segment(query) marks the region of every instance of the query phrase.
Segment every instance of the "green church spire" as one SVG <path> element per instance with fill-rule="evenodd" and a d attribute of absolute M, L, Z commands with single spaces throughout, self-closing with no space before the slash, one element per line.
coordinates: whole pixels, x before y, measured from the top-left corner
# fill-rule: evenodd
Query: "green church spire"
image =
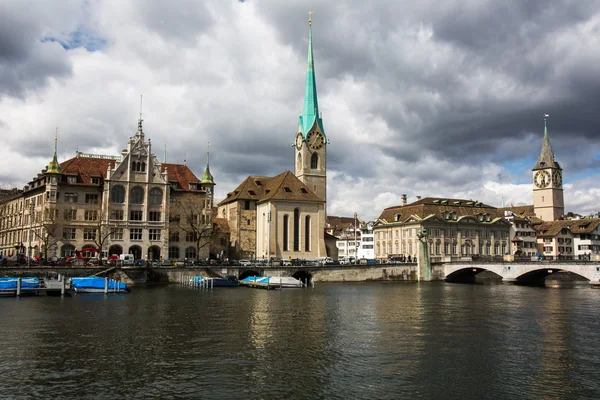
<path fill-rule="evenodd" d="M 208 144 L 207 157 L 207 162 L 205 171 L 201 179 L 201 184 L 214 184 L 214 180 L 212 175 L 210 172 L 209 164 L 210 148 L 210 143 Z"/>
<path fill-rule="evenodd" d="M 54 153 L 52 161 L 49 164 L 47 168 L 46 173 L 55 174 L 60 174 L 62 173 L 60 165 L 57 160 L 57 134 L 58 128 L 56 128 L 55 144 L 54 149 Z"/>
<path fill-rule="evenodd" d="M 312 43 L 312 17 L 309 21 L 308 58 L 304 102 L 302 114 L 299 118 L 299 122 L 300 128 L 305 139 L 307 134 L 311 130 L 315 123 L 318 123 L 321 132 L 325 135 L 321 118 L 319 113 L 317 93 L 315 72 L 314 69 L 313 50 Z"/>

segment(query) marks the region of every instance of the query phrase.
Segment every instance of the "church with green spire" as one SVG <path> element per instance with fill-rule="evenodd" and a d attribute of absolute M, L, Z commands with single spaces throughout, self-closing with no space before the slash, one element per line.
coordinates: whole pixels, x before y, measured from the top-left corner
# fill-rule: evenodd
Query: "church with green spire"
<path fill-rule="evenodd" d="M 309 19 L 308 56 L 303 107 L 299 120 L 294 145 L 294 154 L 295 175 L 319 197 L 326 201 L 327 194 L 326 187 L 327 180 L 326 173 L 326 159 L 328 140 L 325 133 L 322 116 L 319 110 L 313 52 L 312 27 L 312 19 Z"/>

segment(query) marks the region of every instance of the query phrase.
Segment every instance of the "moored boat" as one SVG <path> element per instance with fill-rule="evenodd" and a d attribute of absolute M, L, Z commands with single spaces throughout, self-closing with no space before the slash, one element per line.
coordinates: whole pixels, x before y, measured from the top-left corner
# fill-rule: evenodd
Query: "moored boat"
<path fill-rule="evenodd" d="M 75 278 L 71 278 L 71 288 L 77 293 L 104 293 L 105 289 L 109 293 L 125 293 L 130 291 L 130 289 L 125 283 L 110 279 L 107 282 L 105 278 L 97 277 L 87 277 Z"/>
<path fill-rule="evenodd" d="M 13 277 L 4 277 L 0 279 L 0 290 L 17 290 L 17 283 L 19 278 Z M 31 289 L 40 287 L 40 280 L 36 277 L 22 277 L 21 280 L 21 289 Z"/>
<path fill-rule="evenodd" d="M 259 276 L 250 276 L 240 281 L 240 285 L 251 287 L 270 289 L 285 288 L 300 288 L 304 287 L 302 282 L 292 277 L 277 277 L 269 276 L 265 277 Z"/>

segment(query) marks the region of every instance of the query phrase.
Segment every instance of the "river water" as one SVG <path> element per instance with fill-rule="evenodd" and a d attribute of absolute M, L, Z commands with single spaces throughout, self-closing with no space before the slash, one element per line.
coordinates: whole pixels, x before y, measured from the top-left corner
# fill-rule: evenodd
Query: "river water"
<path fill-rule="evenodd" d="M 244 288 L 218 288 L 206 292 L 177 286 L 136 287 L 129 295 L 78 295 L 71 298 L 32 297 L 0 298 L 2 333 L 0 352 L 0 398 L 84 398 L 88 399 L 149 398 L 172 399 L 178 398 L 267 399 L 294 398 L 327 399 L 600 399 L 600 290 L 535 288 L 507 285 L 371 283 L 367 284 L 319 284 L 316 288 L 272 291 Z"/>

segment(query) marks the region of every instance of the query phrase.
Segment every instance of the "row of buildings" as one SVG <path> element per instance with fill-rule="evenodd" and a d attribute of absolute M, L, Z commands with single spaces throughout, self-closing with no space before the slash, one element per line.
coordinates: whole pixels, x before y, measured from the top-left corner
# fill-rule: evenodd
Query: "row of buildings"
<path fill-rule="evenodd" d="M 218 204 L 214 203 L 214 180 L 209 167 L 208 151 L 206 168 L 200 179 L 184 164 L 161 163 L 153 153 L 150 138 L 146 141 L 140 117 L 137 133 L 128 140 L 126 147 L 118 157 L 77 153 L 74 157 L 59 164 L 55 148 L 53 160 L 21 190 L 13 189 L 0 192 L 0 252 L 4 257 L 26 252 L 34 256 L 72 256 L 93 257 L 99 254 L 133 254 L 136 259 L 205 259 L 209 257 L 239 259 L 318 259 L 328 257 L 336 259 L 388 259 L 392 257 L 415 257 L 419 240 L 427 241 L 431 259 L 482 257 L 494 257 L 507 255 L 583 257 L 600 250 L 600 218 L 565 218 L 561 167 L 554 157 L 545 122 L 541 153 L 532 171 L 533 206 L 498 208 L 474 200 L 425 197 L 409 203 L 403 194 L 399 205 L 385 209 L 375 221 L 362 221 L 357 217 L 327 217 L 327 148 L 329 143 L 319 109 L 313 56 L 312 25 L 309 19 L 308 55 L 303 108 L 293 135 L 294 171 L 285 171 L 273 176 L 249 175 Z"/>

